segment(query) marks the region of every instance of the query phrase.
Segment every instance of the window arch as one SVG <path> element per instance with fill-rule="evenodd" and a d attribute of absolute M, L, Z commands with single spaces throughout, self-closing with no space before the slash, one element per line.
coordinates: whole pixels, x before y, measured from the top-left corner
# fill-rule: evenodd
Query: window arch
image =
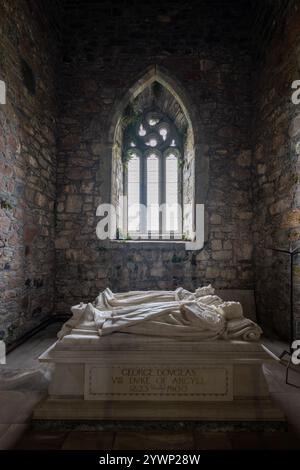
<path fill-rule="evenodd" d="M 124 203 L 124 194 L 126 197 L 126 178 L 124 178 L 126 171 L 123 160 L 124 131 L 128 124 L 127 108 L 138 101 L 138 107 L 142 114 L 145 109 L 157 109 L 170 118 L 175 124 L 182 138 L 183 149 L 181 156 L 183 156 L 181 173 L 182 225 L 182 239 L 186 241 L 186 249 L 202 249 L 204 238 L 199 242 L 196 219 L 202 221 L 203 213 L 203 206 L 207 196 L 209 176 L 209 158 L 205 148 L 203 131 L 197 108 L 189 97 L 181 83 L 164 68 L 156 65 L 150 65 L 147 70 L 140 74 L 111 109 L 110 117 L 107 121 L 107 133 L 102 134 L 108 138 L 103 141 L 104 148 L 111 153 L 111 159 L 108 163 L 111 167 L 111 179 L 104 182 L 105 190 L 112 206 L 116 209 L 115 220 L 112 227 L 110 239 L 129 239 L 127 224 L 128 220 L 127 207 Z M 208 232 L 208 224 L 206 223 L 205 237 Z M 199 217 L 196 213 L 199 209 L 201 213 Z M 194 183 L 197 177 L 197 185 Z M 165 134 L 163 129 L 161 135 Z"/>
<path fill-rule="evenodd" d="M 175 123 L 167 115 L 157 108 L 151 108 L 134 117 L 124 129 L 123 140 L 123 152 L 122 156 L 125 168 L 124 175 L 124 193 L 127 197 L 127 211 L 124 212 L 127 216 L 127 232 L 130 238 L 150 239 L 182 239 L 182 174 L 183 152 L 183 138 Z"/>

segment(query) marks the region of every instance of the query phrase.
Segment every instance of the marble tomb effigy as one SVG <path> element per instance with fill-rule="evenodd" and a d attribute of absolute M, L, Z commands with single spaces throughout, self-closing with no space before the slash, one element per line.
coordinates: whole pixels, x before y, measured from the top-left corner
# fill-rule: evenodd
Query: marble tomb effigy
<path fill-rule="evenodd" d="M 58 341 L 40 357 L 41 361 L 55 363 L 54 373 L 49 389 L 49 397 L 36 409 L 35 418 L 40 419 L 189 419 L 213 421 L 283 421 L 282 413 L 271 400 L 262 372 L 262 363 L 273 360 L 265 351 L 259 342 L 263 330 L 253 321 L 244 317 L 240 302 L 224 302 L 215 292 L 211 285 L 197 289 L 194 294 L 182 288 L 171 291 L 133 291 L 126 293 L 115 293 L 106 288 L 93 302 L 72 307 L 73 317 L 65 323 L 58 335 Z"/>

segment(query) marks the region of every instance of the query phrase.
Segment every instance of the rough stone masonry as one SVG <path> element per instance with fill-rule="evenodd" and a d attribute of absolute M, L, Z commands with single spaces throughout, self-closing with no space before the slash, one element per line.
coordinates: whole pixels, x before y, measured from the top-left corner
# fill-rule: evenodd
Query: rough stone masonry
<path fill-rule="evenodd" d="M 220 2 L 216 0 L 183 4 L 167 1 L 161 6 L 156 1 L 140 2 L 48 1 L 2 0 L 0 23 L 0 79 L 7 83 L 7 104 L 0 107 L 0 337 L 12 342 L 53 314 L 69 312 L 70 306 L 81 300 L 89 300 L 107 285 L 115 290 L 185 287 L 189 289 L 211 282 L 218 288 L 255 289 L 258 318 L 264 328 L 277 332 L 283 339 L 288 337 L 289 282 L 288 259 L 273 253 L 268 248 L 288 245 L 299 240 L 300 217 L 299 212 L 298 155 L 300 134 L 299 107 L 292 105 L 290 98 L 292 80 L 299 79 L 299 10 L 296 5 L 280 18 L 269 15 L 273 30 L 268 42 L 260 29 L 254 27 L 256 12 L 249 0 Z M 209 160 L 205 206 L 206 210 L 207 238 L 204 250 L 187 253 L 181 245 L 105 244 L 96 239 L 96 209 L 99 203 L 110 201 L 111 157 L 107 145 L 111 113 L 138 78 L 152 65 L 160 66 L 179 82 L 197 110 L 203 137 L 203 153 Z M 300 269 L 295 266 L 296 292 L 299 287 Z M 299 304 L 296 310 L 299 325 Z"/>

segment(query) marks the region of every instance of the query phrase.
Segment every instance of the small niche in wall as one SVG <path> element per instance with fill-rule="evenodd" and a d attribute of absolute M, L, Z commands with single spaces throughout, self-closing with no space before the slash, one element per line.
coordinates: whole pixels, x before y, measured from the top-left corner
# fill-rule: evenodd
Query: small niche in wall
<path fill-rule="evenodd" d="M 36 81 L 35 76 L 31 68 L 26 61 L 22 58 L 21 59 L 21 68 L 22 80 L 24 85 L 29 93 L 33 96 L 36 94 Z"/>

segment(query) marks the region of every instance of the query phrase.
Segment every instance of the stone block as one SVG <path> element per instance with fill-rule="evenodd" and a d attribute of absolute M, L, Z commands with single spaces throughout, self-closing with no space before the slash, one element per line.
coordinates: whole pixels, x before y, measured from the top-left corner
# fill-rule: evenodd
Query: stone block
<path fill-rule="evenodd" d="M 245 260 L 251 260 L 252 258 L 253 247 L 252 243 L 247 242 L 245 241 L 241 241 L 236 251 L 237 253 L 238 258 Z"/>
<path fill-rule="evenodd" d="M 220 240 L 212 240 L 211 245 L 212 250 L 215 251 L 222 250 L 222 241 Z"/>
<path fill-rule="evenodd" d="M 55 241 L 55 248 L 61 250 L 61 249 L 65 249 L 69 248 L 69 241 L 67 237 L 63 237 L 61 238 L 57 238 Z"/>
<path fill-rule="evenodd" d="M 232 259 L 232 251 L 230 250 L 227 251 L 223 250 L 224 251 L 220 251 L 212 253 L 212 258 L 217 261 L 224 261 Z"/>
<path fill-rule="evenodd" d="M 266 172 L 266 164 L 258 164 L 257 167 L 257 173 L 260 175 L 264 175 Z"/>
<path fill-rule="evenodd" d="M 69 213 L 80 213 L 82 208 L 82 196 L 73 194 L 67 196 L 66 205 L 66 212 Z"/>
<path fill-rule="evenodd" d="M 251 150 L 243 150 L 240 154 L 237 159 L 237 162 L 239 166 L 246 167 L 251 165 L 252 155 L 252 154 Z"/>
<path fill-rule="evenodd" d="M 300 114 L 298 114 L 292 121 L 289 130 L 289 134 L 291 138 L 292 138 L 300 134 Z"/>
<path fill-rule="evenodd" d="M 206 273 L 206 278 L 211 279 L 213 279 L 218 278 L 220 274 L 220 270 L 218 268 L 211 266 L 207 268 Z"/>
<path fill-rule="evenodd" d="M 220 225 L 222 222 L 222 217 L 218 214 L 213 213 L 212 215 L 211 213 L 210 219 L 210 223 L 216 225 Z"/>

